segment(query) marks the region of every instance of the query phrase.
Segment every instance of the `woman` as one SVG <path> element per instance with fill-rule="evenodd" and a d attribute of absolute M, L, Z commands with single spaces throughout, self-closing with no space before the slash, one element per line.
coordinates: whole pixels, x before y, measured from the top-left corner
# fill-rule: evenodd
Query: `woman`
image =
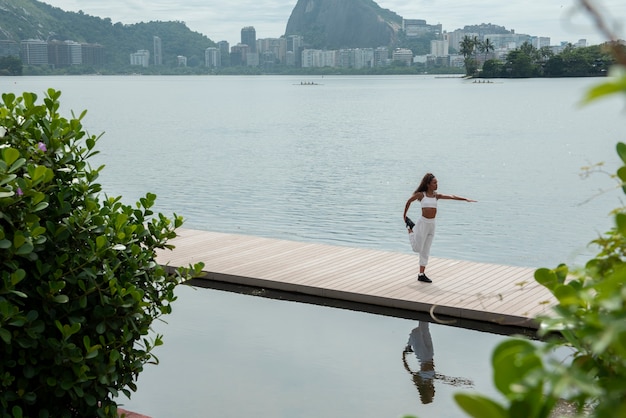
<path fill-rule="evenodd" d="M 419 271 L 418 280 L 422 282 L 429 283 L 433 282 L 425 274 L 425 269 L 429 259 L 430 249 L 434 235 L 435 229 L 435 219 L 437 211 L 437 202 L 441 199 L 460 200 L 468 202 L 475 202 L 477 201 L 454 195 L 441 194 L 436 192 L 438 186 L 436 177 L 431 173 L 427 173 L 423 178 L 419 186 L 408 200 L 405 206 L 403 217 L 407 226 L 410 240 L 413 251 L 419 253 Z M 413 223 L 407 216 L 411 203 L 417 200 L 421 203 L 422 216 L 418 219 L 417 224 Z"/>

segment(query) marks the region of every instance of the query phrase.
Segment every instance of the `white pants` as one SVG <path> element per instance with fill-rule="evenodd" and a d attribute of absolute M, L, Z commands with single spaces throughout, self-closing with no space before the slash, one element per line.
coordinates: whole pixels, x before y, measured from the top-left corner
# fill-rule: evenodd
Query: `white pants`
<path fill-rule="evenodd" d="M 413 251 L 419 254 L 419 266 L 426 266 L 428 263 L 431 245 L 434 237 L 435 229 L 435 219 L 426 218 L 422 216 L 418 220 L 414 228 L 412 233 L 409 233 L 409 238 Z"/>

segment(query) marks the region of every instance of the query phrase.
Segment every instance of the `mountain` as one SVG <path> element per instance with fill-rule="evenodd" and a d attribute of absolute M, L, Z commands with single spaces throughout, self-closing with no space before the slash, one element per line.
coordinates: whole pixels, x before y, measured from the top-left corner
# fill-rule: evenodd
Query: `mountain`
<path fill-rule="evenodd" d="M 304 36 L 306 43 L 313 48 L 326 48 L 331 49 L 387 46 L 395 43 L 398 33 L 402 26 L 402 17 L 387 9 L 383 9 L 372 0 L 298 0 L 289 18 L 286 29 L 286 35 L 299 35 Z"/>
<path fill-rule="evenodd" d="M 189 67 L 204 64 L 204 52 L 207 47 L 214 46 L 214 42 L 204 35 L 192 31 L 182 22 L 152 22 L 127 25 L 112 22 L 110 18 L 95 17 L 79 12 L 68 12 L 35 0 L 0 0 L 0 41 L 5 40 L 19 42 L 28 39 L 71 41 L 104 45 L 105 53 L 105 60 L 108 66 L 128 66 L 130 54 L 142 49 L 152 50 L 154 36 L 158 36 L 162 39 L 163 65 L 176 66 L 178 54 L 187 57 Z"/>

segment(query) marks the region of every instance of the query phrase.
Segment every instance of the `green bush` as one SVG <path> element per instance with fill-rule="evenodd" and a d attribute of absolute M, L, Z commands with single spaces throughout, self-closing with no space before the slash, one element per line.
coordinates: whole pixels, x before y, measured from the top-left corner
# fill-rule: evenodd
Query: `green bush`
<path fill-rule="evenodd" d="M 626 207 L 614 209 L 615 227 L 592 242 L 600 249 L 598 255 L 587 262 L 584 268 L 573 270 L 562 264 L 553 269 L 542 268 L 535 271 L 535 280 L 551 292 L 556 303 L 551 314 L 540 318 L 540 335 L 546 339 L 546 344 L 538 345 L 522 339 L 508 340 L 497 346 L 492 356 L 493 377 L 496 387 L 504 397 L 504 404 L 479 394 L 456 394 L 455 399 L 461 408 L 473 418 L 549 418 L 563 415 L 564 406 L 570 407 L 569 417 L 576 415 L 599 418 L 626 417 Z M 616 56 L 623 64 L 613 69 L 614 73 L 610 80 L 590 90 L 583 101 L 587 102 L 611 94 L 626 92 L 626 56 L 617 50 Z M 626 143 L 617 143 L 617 151 L 622 163 L 614 176 L 622 190 L 626 194 Z M 569 353 L 564 359 L 563 351 Z"/>
<path fill-rule="evenodd" d="M 156 195 L 148 194 L 133 206 L 123 205 L 120 199 L 102 196 L 100 184 L 94 183 L 103 167 L 93 169 L 86 160 L 98 152 L 93 150 L 99 137 L 87 135 L 83 130 L 81 121 L 87 112 L 68 120 L 58 114 L 60 92 L 49 89 L 41 105 L 34 93 L 3 94 L 0 112 L 0 417 L 117 417 L 116 398 L 121 391 L 129 397 L 136 388 L 135 381 L 146 363 L 158 362 L 151 349 L 163 343 L 161 337 L 151 332 L 152 321 L 171 312 L 175 286 L 201 269 L 200 265 L 170 273 L 156 263 L 156 249 L 173 248 L 166 242 L 176 236 L 175 229 L 182 224 L 182 218 L 176 215 L 171 219 L 151 211 Z"/>

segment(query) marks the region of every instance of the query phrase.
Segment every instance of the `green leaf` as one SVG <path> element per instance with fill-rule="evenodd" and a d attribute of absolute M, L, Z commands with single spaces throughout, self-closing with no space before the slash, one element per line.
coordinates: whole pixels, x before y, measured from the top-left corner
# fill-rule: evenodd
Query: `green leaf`
<path fill-rule="evenodd" d="M 456 402 L 466 413 L 475 418 L 506 418 L 508 415 L 505 409 L 499 404 L 483 396 L 476 394 L 468 394 L 458 393 L 453 396 Z"/>
<path fill-rule="evenodd" d="M 615 217 L 616 224 L 619 232 L 624 236 L 626 236 L 626 214 L 622 213 L 618 213 Z"/>
<path fill-rule="evenodd" d="M 537 282 L 552 291 L 559 282 L 557 276 L 555 272 L 549 269 L 545 268 L 540 268 L 535 271 L 534 276 Z"/>
<path fill-rule="evenodd" d="M 13 406 L 12 410 L 11 410 L 13 418 L 22 418 L 23 416 L 23 412 L 20 406 L 15 405 L 17 406 Z"/>
<path fill-rule="evenodd" d="M 27 298 L 28 296 L 24 293 L 20 291 L 15 290 L 11 290 L 10 293 L 22 298 Z"/>
<path fill-rule="evenodd" d="M 26 271 L 22 269 L 18 269 L 11 274 L 11 285 L 14 286 L 24 279 L 26 276 Z"/>
<path fill-rule="evenodd" d="M 92 395 L 93 394 L 87 393 L 84 397 L 86 403 L 90 406 L 95 406 L 97 402 L 97 399 Z"/>
<path fill-rule="evenodd" d="M 42 210 L 48 207 L 49 206 L 48 202 L 39 202 L 32 210 L 32 212 L 37 212 Z"/>
<path fill-rule="evenodd" d="M 46 195 L 43 193 L 38 191 L 34 191 L 32 195 L 32 203 L 36 205 L 37 204 L 42 201 L 46 198 Z"/>
<path fill-rule="evenodd" d="M 24 235 L 19 230 L 14 236 L 13 242 L 13 246 L 16 248 L 18 248 L 22 246 L 26 241 L 26 239 Z"/>
<path fill-rule="evenodd" d="M 93 149 L 95 145 L 96 141 L 95 137 L 94 137 L 87 138 L 86 143 L 86 144 L 89 150 Z"/>
<path fill-rule="evenodd" d="M 30 241 L 26 241 L 28 242 L 24 242 L 16 251 L 16 254 L 20 255 L 24 255 L 29 254 L 35 249 L 33 245 Z"/>
<path fill-rule="evenodd" d="M 569 285 L 557 285 L 553 290 L 554 296 L 558 299 L 561 304 L 565 306 L 576 305 L 580 303 L 580 299 L 577 292 Z"/>
<path fill-rule="evenodd" d="M 622 77 L 613 82 L 606 82 L 596 86 L 590 89 L 584 97 L 582 101 L 583 104 L 587 104 L 604 96 L 611 95 L 616 93 L 620 93 L 626 89 L 626 77 Z"/>
<path fill-rule="evenodd" d="M 6 174 L 4 178 L 0 179 L 0 185 L 3 185 L 8 183 L 12 181 L 16 178 L 17 178 L 17 175 L 13 174 Z"/>
<path fill-rule="evenodd" d="M 10 167 L 8 171 L 9 173 L 13 173 L 23 166 L 26 162 L 27 161 L 23 158 L 19 158 L 18 160 L 13 163 Z"/>
<path fill-rule="evenodd" d="M 69 297 L 66 295 L 62 294 L 54 297 L 53 300 L 58 303 L 62 303 L 61 304 L 69 302 Z"/>
<path fill-rule="evenodd" d="M 626 163 L 626 144 L 622 142 L 618 142 L 616 146 L 616 149 L 619 156 L 622 161 L 622 162 Z M 625 179 L 620 176 L 620 179 L 625 180 Z"/>
<path fill-rule="evenodd" d="M 7 165 L 7 166 L 11 166 L 20 156 L 20 152 L 18 150 L 8 147 L 10 148 L 4 148 L 2 151 L 2 155 L 3 159 Z"/>
<path fill-rule="evenodd" d="M 11 332 L 4 328 L 0 328 L 0 337 L 4 342 L 6 345 L 11 344 L 12 335 Z"/>
<path fill-rule="evenodd" d="M 121 213 L 116 217 L 115 224 L 116 230 L 118 230 L 118 231 L 125 225 L 128 220 L 128 215 L 124 214 L 125 213 Z"/>
<path fill-rule="evenodd" d="M 44 181 L 48 180 L 51 176 L 48 174 L 49 170 L 46 166 L 38 165 L 33 169 L 29 169 L 29 173 L 34 184 Z"/>
<path fill-rule="evenodd" d="M 41 226 L 38 226 L 34 228 L 33 229 L 31 232 L 31 236 L 36 237 L 46 232 L 46 228 L 45 228 Z"/>
<path fill-rule="evenodd" d="M 626 166 L 622 166 L 617 170 L 617 174 L 618 178 L 622 181 L 623 186 L 622 187 L 623 189 L 626 188 Z"/>
<path fill-rule="evenodd" d="M 109 359 L 110 363 L 114 363 L 118 361 L 121 357 L 119 351 L 115 349 L 110 352 L 110 354 Z"/>
<path fill-rule="evenodd" d="M 503 342 L 496 347 L 492 356 L 492 362 L 494 373 L 494 382 L 499 391 L 506 396 L 513 395 L 513 386 L 521 384 L 525 376 L 532 371 L 543 367 L 541 360 L 535 352 L 535 348 L 529 341 L 520 339 L 515 339 Z"/>

